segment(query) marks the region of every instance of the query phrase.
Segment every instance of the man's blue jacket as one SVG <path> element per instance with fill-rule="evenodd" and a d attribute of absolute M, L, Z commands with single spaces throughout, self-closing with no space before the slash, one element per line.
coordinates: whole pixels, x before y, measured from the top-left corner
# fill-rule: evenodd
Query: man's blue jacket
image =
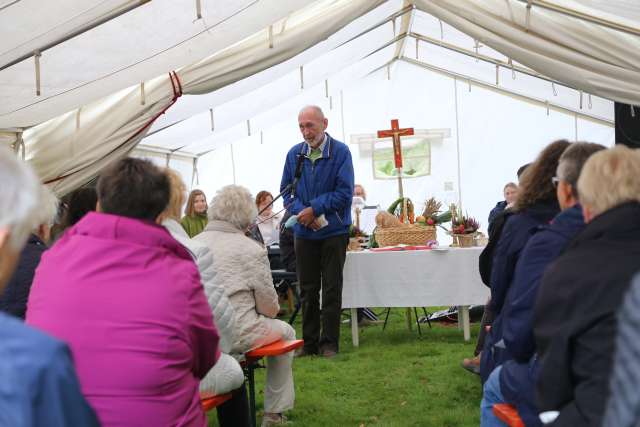
<path fill-rule="evenodd" d="M 315 216 L 325 215 L 328 225 L 317 231 L 297 223 L 294 228 L 294 233 L 297 238 L 319 240 L 342 234 L 348 234 L 351 223 L 351 206 L 354 183 L 354 175 L 351 154 L 348 147 L 343 143 L 336 140 L 327 133 L 327 140 L 321 157 L 314 162 L 307 157 L 308 151 L 308 145 L 304 142 L 298 144 L 291 148 L 287 155 L 280 187 L 281 193 L 289 184 L 293 184 L 299 156 L 302 156 L 302 162 L 301 175 L 293 192 L 289 191 L 284 192 L 284 205 L 288 211 L 295 215 L 307 207 L 312 207 Z"/>

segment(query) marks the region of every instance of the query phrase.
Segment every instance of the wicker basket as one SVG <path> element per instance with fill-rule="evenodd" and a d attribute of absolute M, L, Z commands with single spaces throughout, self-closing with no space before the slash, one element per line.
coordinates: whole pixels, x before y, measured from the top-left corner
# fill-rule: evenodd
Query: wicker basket
<path fill-rule="evenodd" d="M 400 244 L 413 245 L 426 245 L 429 240 L 436 240 L 436 228 L 433 226 L 423 226 L 414 224 L 404 227 L 399 227 L 377 228 L 375 233 L 376 241 L 380 247 L 389 246 L 395 246 Z"/>
<path fill-rule="evenodd" d="M 470 233 L 468 234 L 452 234 L 454 246 L 455 245 L 459 247 L 471 247 L 475 246 L 475 233 Z"/>

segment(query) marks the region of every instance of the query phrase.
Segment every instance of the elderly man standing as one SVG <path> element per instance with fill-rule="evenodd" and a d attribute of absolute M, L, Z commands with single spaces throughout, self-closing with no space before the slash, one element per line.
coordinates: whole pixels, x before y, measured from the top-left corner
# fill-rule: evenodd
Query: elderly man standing
<path fill-rule="evenodd" d="M 304 141 L 291 148 L 287 155 L 280 189 L 285 193 L 285 205 L 288 211 L 297 216 L 297 223 L 294 228 L 297 269 L 300 283 L 303 315 L 303 337 L 306 344 L 297 356 L 317 354 L 327 357 L 334 357 L 339 349 L 339 335 L 343 277 L 342 272 L 345 261 L 349 227 L 351 223 L 351 202 L 354 184 L 354 175 L 351 155 L 348 147 L 325 132 L 329 121 L 318 106 L 307 106 L 300 111 L 298 118 L 299 125 Z M 319 305 L 319 295 L 322 289 L 322 314 Z"/>
<path fill-rule="evenodd" d="M 81 394 L 80 385 L 74 369 L 69 349 L 65 344 L 23 324 L 20 320 L 0 312 L 0 382 L 2 390 L 0 394 L 0 426 L 98 426 L 98 419 Z M 18 262 L 21 250 L 34 227 L 40 222 L 38 208 L 38 181 L 26 165 L 19 162 L 11 152 L 0 147 L 0 199 L 0 293 L 11 276 Z"/>

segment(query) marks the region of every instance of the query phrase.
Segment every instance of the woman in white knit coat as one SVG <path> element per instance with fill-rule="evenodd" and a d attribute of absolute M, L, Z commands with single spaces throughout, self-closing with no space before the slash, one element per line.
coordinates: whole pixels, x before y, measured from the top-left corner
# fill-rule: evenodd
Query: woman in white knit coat
<path fill-rule="evenodd" d="M 219 347 L 222 353 L 217 363 L 200 382 L 200 390 L 210 392 L 217 395 L 227 393 L 239 388 L 244 383 L 244 375 L 242 369 L 236 360 L 230 354 L 234 340 L 235 313 L 232 305 L 227 297 L 223 288 L 215 280 L 216 272 L 214 266 L 213 254 L 207 246 L 199 242 L 189 238 L 179 221 L 182 206 L 185 201 L 186 188 L 177 172 L 170 169 L 165 169 L 171 185 L 170 200 L 169 205 L 161 215 L 161 223 L 178 242 L 182 244 L 192 256 L 198 268 L 207 298 L 213 313 L 214 321 L 220 335 Z"/>
<path fill-rule="evenodd" d="M 209 221 L 203 232 L 194 239 L 207 245 L 213 251 L 216 280 L 224 289 L 236 312 L 235 340 L 232 346 L 232 353 L 244 353 L 250 350 L 282 339 L 289 340 L 295 339 L 295 331 L 290 325 L 275 318 L 279 310 L 278 297 L 273 285 L 266 249 L 258 243 L 244 235 L 245 231 L 255 220 L 257 211 L 250 192 L 245 187 L 231 185 L 221 188 L 212 200 L 208 210 Z M 295 397 L 292 370 L 293 352 L 284 355 L 267 359 L 267 370 L 264 402 L 265 414 L 262 425 L 267 426 L 283 422 L 282 412 L 292 409 Z"/>

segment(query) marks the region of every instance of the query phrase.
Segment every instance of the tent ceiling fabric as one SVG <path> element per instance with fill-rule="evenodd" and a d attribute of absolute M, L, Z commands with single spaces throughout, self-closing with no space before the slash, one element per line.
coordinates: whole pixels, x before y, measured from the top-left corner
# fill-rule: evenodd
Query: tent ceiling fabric
<path fill-rule="evenodd" d="M 503 89 L 542 99 L 552 95 L 554 103 L 570 109 L 588 107 L 588 113 L 610 120 L 610 99 L 640 105 L 640 62 L 639 37 L 541 7 L 544 3 L 589 16 L 601 16 L 618 25 L 636 25 L 640 7 L 630 7 L 629 14 L 621 12 L 630 0 L 533 0 L 529 14 L 524 0 L 238 0 L 202 1 L 202 19 L 196 19 L 196 3 L 153 0 L 46 51 L 41 58 L 42 97 L 35 97 L 33 57 L 0 72 L 0 128 L 20 128 L 38 124 L 23 131 L 27 157 L 44 181 L 52 181 L 57 194 L 64 194 L 94 177 L 109 162 L 130 152 L 150 129 L 153 134 L 144 141 L 150 145 L 199 154 L 267 126 L 275 108 L 297 93 L 314 103 L 319 97 L 329 104 L 340 88 L 398 59 L 415 57 L 421 62 L 489 83 L 493 81 Z M 6 61 L 40 44 L 76 31 L 136 3 L 116 0 L 64 0 L 59 8 L 40 8 L 53 17 L 51 21 L 30 20 L 29 14 L 18 14 L 26 26 L 18 38 L 0 41 L 0 59 Z M 510 61 L 574 88 L 553 85 L 548 81 L 507 69 L 468 55 L 469 50 L 504 63 Z M 0 36 L 17 5 L 35 7 L 36 0 L 23 0 L 0 8 Z M 422 41 L 416 35 L 442 40 L 461 49 L 456 51 Z M 213 132 L 209 110 L 214 110 L 215 128 Z M 176 69 L 177 79 L 169 78 L 168 71 Z M 399 12 L 408 3 L 418 8 Z M 174 106 L 153 123 L 183 93 Z"/>
<path fill-rule="evenodd" d="M 35 125 L 122 89 L 203 59 L 262 30 L 270 24 L 313 2 L 312 0 L 220 0 L 202 2 L 202 19 L 196 19 L 196 1 L 154 0 L 52 48 L 43 53 L 40 59 L 42 95 L 36 96 L 34 59 L 30 58 L 0 72 L 0 127 Z M 129 2 L 70 0 L 51 2 L 41 2 L 37 0 L 22 0 L 0 11 L 0 52 L 3 58 L 9 58 L 44 42 L 48 42 L 80 25 L 85 25 L 98 17 L 111 7 Z M 29 30 L 18 31 L 19 39 L 13 37 L 12 29 L 24 27 Z M 35 32 L 34 27 L 43 29 Z"/>
<path fill-rule="evenodd" d="M 436 2 L 425 0 L 414 0 L 415 4 L 422 10 L 439 18 L 463 32 L 518 62 L 552 78 L 565 82 L 571 86 L 607 98 L 630 104 L 640 105 L 640 48 L 640 38 L 635 36 L 539 7 L 527 8 L 527 3 L 515 0 L 505 1 L 477 0 L 443 0 Z M 586 4 L 580 3 L 583 10 L 589 9 Z M 591 9 L 593 17 L 599 11 Z"/>
<path fill-rule="evenodd" d="M 109 162 L 120 156 L 128 154 L 145 134 L 155 117 L 171 105 L 176 96 L 167 75 L 145 82 L 144 99 L 138 86 L 134 86 L 24 131 L 24 138 L 28 158 L 44 182 L 51 182 L 57 194 L 62 195 L 90 180 Z M 261 71 L 286 60 L 323 40 L 350 22 L 379 5 L 384 0 L 324 0 L 291 15 L 278 23 L 283 30 L 273 36 L 273 47 L 269 47 L 268 28 L 201 61 L 178 70 L 175 84 L 181 84 L 178 96 L 182 93 L 200 93 L 204 91 L 212 91 Z"/>

